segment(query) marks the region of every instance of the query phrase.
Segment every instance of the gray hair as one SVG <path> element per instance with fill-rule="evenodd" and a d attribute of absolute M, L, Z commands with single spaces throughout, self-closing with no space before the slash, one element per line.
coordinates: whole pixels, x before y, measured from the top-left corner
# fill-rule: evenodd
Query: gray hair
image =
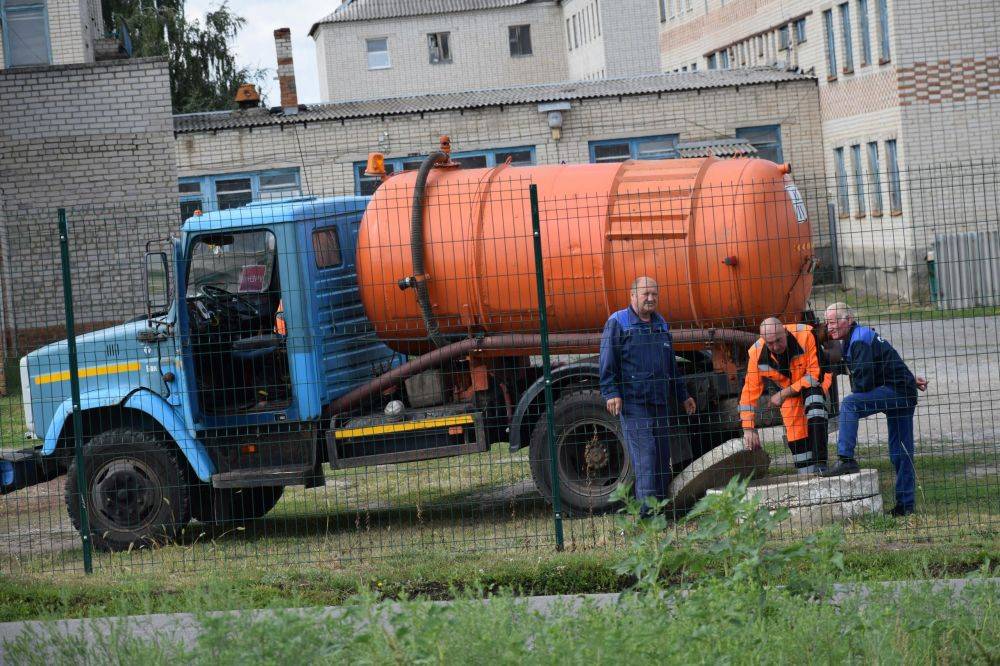
<path fill-rule="evenodd" d="M 828 306 L 825 311 L 826 315 L 832 312 L 837 320 L 844 320 L 849 319 L 853 321 L 854 317 L 854 311 L 846 302 L 837 302 Z"/>
<path fill-rule="evenodd" d="M 658 287 L 658 284 L 655 279 L 647 276 L 638 276 L 632 283 L 629 291 L 633 293 L 637 292 L 641 285 L 644 281 L 650 283 L 650 285 L 654 287 Z"/>
<path fill-rule="evenodd" d="M 777 317 L 769 317 L 762 322 L 760 326 L 760 332 L 761 336 L 765 336 L 768 332 L 775 331 L 783 328 L 783 323 Z"/>

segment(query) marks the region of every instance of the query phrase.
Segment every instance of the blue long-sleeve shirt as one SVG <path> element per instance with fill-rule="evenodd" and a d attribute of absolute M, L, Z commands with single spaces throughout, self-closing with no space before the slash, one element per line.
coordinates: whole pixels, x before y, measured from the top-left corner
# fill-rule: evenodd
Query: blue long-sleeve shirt
<path fill-rule="evenodd" d="M 672 393 L 679 405 L 688 399 L 688 393 L 685 383 L 679 373 L 668 323 L 656 312 L 649 322 L 643 322 L 630 307 L 612 314 L 603 329 L 600 352 L 600 388 L 604 399 L 623 398 L 623 413 L 628 414 L 646 406 L 671 406 L 669 398 Z"/>

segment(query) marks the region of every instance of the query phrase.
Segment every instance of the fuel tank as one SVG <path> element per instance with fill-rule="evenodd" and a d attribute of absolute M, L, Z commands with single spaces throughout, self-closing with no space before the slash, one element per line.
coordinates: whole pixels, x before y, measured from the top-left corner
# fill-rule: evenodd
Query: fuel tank
<path fill-rule="evenodd" d="M 411 219 L 416 172 L 393 175 L 375 192 L 361 223 L 357 245 L 357 268 L 361 299 L 379 337 L 400 351 L 421 351 L 427 332 L 416 290 L 400 288 L 424 279 L 434 320 L 442 335 L 539 331 L 539 322 L 529 185 L 537 184 L 545 287 L 549 326 L 552 332 L 598 331 L 612 312 L 628 305 L 630 284 L 639 276 L 655 277 L 660 287 L 659 312 L 676 328 L 755 328 L 769 315 L 793 321 L 804 308 L 811 289 L 814 262 L 810 220 L 786 166 L 759 159 L 720 160 L 707 158 L 612 163 L 470 169 L 436 167 L 430 172 L 422 202 L 422 242 L 411 248 Z M 413 251 L 424 252 L 424 275 L 414 276 Z"/>

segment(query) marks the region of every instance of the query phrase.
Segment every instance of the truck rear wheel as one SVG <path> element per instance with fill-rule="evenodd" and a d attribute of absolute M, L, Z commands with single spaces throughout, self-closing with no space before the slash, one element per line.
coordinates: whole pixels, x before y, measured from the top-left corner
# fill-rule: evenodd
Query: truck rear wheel
<path fill-rule="evenodd" d="M 579 391 L 559 398 L 553 405 L 553 419 L 557 467 L 562 505 L 565 513 L 578 514 L 603 512 L 612 508 L 611 494 L 623 483 L 630 482 L 632 478 L 631 464 L 626 450 L 619 420 L 606 411 L 606 402 L 597 391 Z M 542 416 L 531 434 L 529 453 L 531 472 L 537 488 L 550 502 L 553 498 L 546 418 Z"/>
<path fill-rule="evenodd" d="M 165 544 L 173 540 L 190 519 L 188 483 L 172 448 L 151 432 L 129 428 L 121 428 L 103 432 L 92 438 L 84 450 L 83 463 L 84 488 L 78 487 L 76 460 L 69 465 L 65 490 L 65 500 L 72 523 L 77 530 L 81 530 L 81 496 L 87 507 L 92 544 L 95 548 L 106 551 L 152 547 Z"/>

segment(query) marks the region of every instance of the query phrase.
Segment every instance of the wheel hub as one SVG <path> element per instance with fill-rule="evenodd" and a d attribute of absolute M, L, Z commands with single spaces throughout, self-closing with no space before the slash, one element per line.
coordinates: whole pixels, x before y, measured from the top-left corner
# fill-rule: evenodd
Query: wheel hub
<path fill-rule="evenodd" d="M 91 494 L 92 504 L 104 519 L 118 528 L 127 529 L 134 529 L 143 525 L 151 519 L 161 499 L 161 491 L 153 481 L 154 476 L 151 470 L 141 461 L 133 459 L 118 459 L 108 463 L 96 471 L 93 479 Z"/>

